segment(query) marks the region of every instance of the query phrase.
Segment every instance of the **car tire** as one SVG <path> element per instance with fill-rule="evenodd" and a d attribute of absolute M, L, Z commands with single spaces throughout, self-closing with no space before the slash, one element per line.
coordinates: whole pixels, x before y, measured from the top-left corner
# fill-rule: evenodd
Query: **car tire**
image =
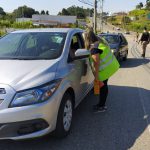
<path fill-rule="evenodd" d="M 60 105 L 60 108 L 59 108 L 57 120 L 56 127 L 55 131 L 54 136 L 58 138 L 62 138 L 68 135 L 70 131 L 72 123 L 73 113 L 73 102 L 72 97 L 69 93 L 65 93 L 62 99 L 62 101 Z"/>

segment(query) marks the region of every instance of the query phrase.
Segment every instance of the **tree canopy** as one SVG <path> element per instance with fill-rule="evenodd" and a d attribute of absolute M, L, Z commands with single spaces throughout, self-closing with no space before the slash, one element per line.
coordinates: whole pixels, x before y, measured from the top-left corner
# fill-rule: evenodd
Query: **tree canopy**
<path fill-rule="evenodd" d="M 26 6 L 22 6 L 20 7 L 19 7 L 13 11 L 13 15 L 14 13 L 15 17 L 19 18 L 22 17 L 32 18 L 32 15 L 37 13 L 37 11 L 36 11 L 32 8 Z"/>
<path fill-rule="evenodd" d="M 146 9 L 150 9 L 150 0 L 146 0 Z"/>
<path fill-rule="evenodd" d="M 93 9 L 88 9 L 90 8 L 85 9 L 82 7 L 76 6 L 74 5 L 66 9 L 64 7 L 61 12 L 58 13 L 58 15 L 62 15 L 73 16 L 77 16 L 77 18 L 82 19 L 86 17 L 87 16 L 92 16 L 93 12 Z"/>
<path fill-rule="evenodd" d="M 142 9 L 144 5 L 143 4 L 141 1 L 137 6 L 136 4 L 136 9 Z"/>
<path fill-rule="evenodd" d="M 2 16 L 7 14 L 5 13 L 2 7 L 0 7 L 0 15 L 2 15 Z"/>

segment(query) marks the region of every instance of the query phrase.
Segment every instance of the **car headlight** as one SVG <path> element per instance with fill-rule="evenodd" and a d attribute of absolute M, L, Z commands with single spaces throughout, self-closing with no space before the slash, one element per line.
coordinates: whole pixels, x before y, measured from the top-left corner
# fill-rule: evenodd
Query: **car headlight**
<path fill-rule="evenodd" d="M 117 51 L 117 49 L 111 49 L 112 53 L 116 53 Z"/>
<path fill-rule="evenodd" d="M 15 96 L 10 105 L 10 107 L 17 107 L 30 105 L 39 103 L 43 102 L 47 100 L 52 96 L 59 86 L 61 81 L 60 79 L 58 80 L 54 80 L 56 81 L 50 82 L 50 83 L 40 87 L 29 90 L 24 91 L 22 92 L 18 92 Z"/>

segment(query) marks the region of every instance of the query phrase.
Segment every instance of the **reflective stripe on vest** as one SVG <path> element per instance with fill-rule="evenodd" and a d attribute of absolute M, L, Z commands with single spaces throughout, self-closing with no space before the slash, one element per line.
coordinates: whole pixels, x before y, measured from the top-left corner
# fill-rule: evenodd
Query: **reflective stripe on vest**
<path fill-rule="evenodd" d="M 101 63 L 103 63 L 110 57 L 114 55 L 109 51 L 109 52 L 106 57 L 105 55 L 105 58 L 101 59 L 100 62 Z"/>
<path fill-rule="evenodd" d="M 114 57 L 111 53 L 111 56 L 109 53 L 109 55 L 111 58 L 106 64 L 100 65 L 99 70 L 100 71 L 104 70 L 104 69 L 112 63 L 114 59 Z"/>

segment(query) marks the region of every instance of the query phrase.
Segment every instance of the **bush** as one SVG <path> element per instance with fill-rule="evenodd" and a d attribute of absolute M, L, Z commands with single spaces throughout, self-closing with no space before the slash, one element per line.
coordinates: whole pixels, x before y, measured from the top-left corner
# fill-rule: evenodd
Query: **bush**
<path fill-rule="evenodd" d="M 2 36 L 6 34 L 4 31 L 0 31 L 0 36 Z"/>
<path fill-rule="evenodd" d="M 129 25 L 127 27 L 129 30 L 142 32 L 145 26 L 146 27 L 147 27 L 148 30 L 150 30 L 150 22 L 145 22 L 147 21 L 143 22 L 133 22 Z"/>
<path fill-rule="evenodd" d="M 18 28 L 22 29 L 33 28 L 32 22 L 14 22 L 11 27 L 14 28 Z"/>
<path fill-rule="evenodd" d="M 1 20 L 0 23 L 0 27 L 5 27 L 9 28 L 11 26 L 11 22 L 7 20 Z"/>

